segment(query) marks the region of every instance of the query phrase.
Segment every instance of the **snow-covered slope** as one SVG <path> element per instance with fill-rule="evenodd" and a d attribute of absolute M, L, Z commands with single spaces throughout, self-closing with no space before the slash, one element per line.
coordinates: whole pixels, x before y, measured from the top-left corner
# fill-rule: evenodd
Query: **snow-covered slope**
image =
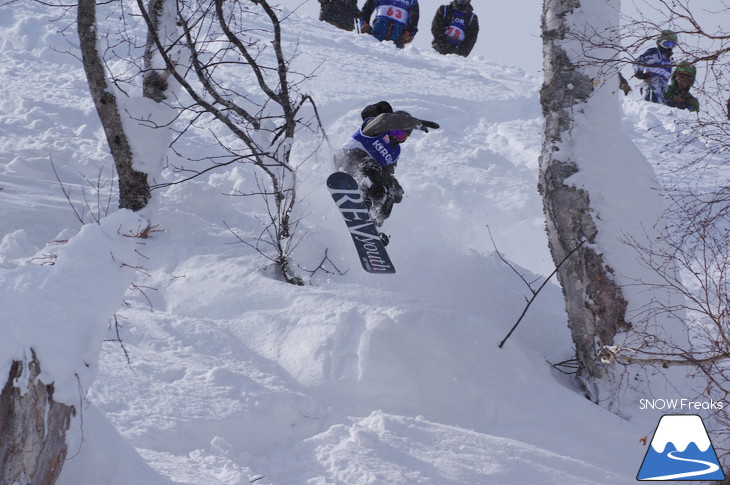
<path fill-rule="evenodd" d="M 259 254 L 238 242 L 227 226 L 244 235 L 261 230 L 249 199 L 221 195 L 253 182 L 246 166 L 230 167 L 154 194 L 156 233 L 138 250 L 144 260 L 118 314 L 119 329 L 109 328 L 96 378 L 73 425 L 71 450 L 59 483 L 68 485 L 181 483 L 195 485 L 279 484 L 607 484 L 632 483 L 645 451 L 638 440 L 652 429 L 626 422 L 583 399 L 548 363 L 570 359 L 572 351 L 559 288 L 549 284 L 505 348 L 496 347 L 519 315 L 529 292 L 520 279 L 495 255 L 489 233 L 507 258 L 536 275 L 552 272 L 536 183 L 542 121 L 538 99 L 539 79 L 479 56 L 463 60 L 412 47 L 403 51 L 295 14 L 288 18 L 285 43 L 292 52 L 298 46 L 297 70 L 306 73 L 320 66 L 305 88 L 315 99 L 330 141 L 300 167 L 301 230 L 307 235 L 293 256 L 302 269 L 315 269 L 325 254 L 344 275 L 316 272 L 309 286 L 295 288 L 276 279 Z M 0 273 L 6 286 L 19 281 L 14 274 L 38 270 L 80 228 L 55 178 L 50 159 L 79 211 L 84 206 L 82 187 L 92 211 L 106 212 L 105 189 L 98 200 L 93 185 L 109 183 L 111 161 L 76 58 L 60 51 L 72 49 L 60 32 L 71 20 L 48 23 L 60 13 L 35 4 L 18 3 L 0 8 L 0 212 Z M 443 129 L 414 134 L 405 146 L 397 174 L 407 194 L 383 228 L 392 237 L 388 249 L 399 272 L 392 276 L 372 276 L 361 271 L 341 218 L 324 187 L 332 153 L 358 126 L 361 107 L 382 98 L 422 119 L 438 121 Z M 87 302 L 90 296 L 71 284 L 57 290 L 59 300 Z M 73 349 L 81 345 L 72 331 L 56 345 Z M 16 355 L 1 344 L 0 370 Z M 205 157 L 203 142 L 191 158 Z"/>

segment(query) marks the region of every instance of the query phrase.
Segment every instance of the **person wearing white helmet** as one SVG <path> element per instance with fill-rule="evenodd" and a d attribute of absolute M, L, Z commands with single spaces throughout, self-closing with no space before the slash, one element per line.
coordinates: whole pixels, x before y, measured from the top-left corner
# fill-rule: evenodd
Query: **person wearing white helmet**
<path fill-rule="evenodd" d="M 433 36 L 432 47 L 441 54 L 455 54 L 466 57 L 470 54 L 476 42 L 479 30 L 478 17 L 473 11 L 470 0 L 453 0 L 450 4 L 439 6 L 432 22 L 431 31 Z"/>
<path fill-rule="evenodd" d="M 641 92 L 644 96 L 644 100 L 656 103 L 665 104 L 664 96 L 668 88 L 671 75 L 673 62 L 672 57 L 673 48 L 677 46 L 678 38 L 676 33 L 670 30 L 663 30 L 658 37 L 656 41 L 656 47 L 652 47 L 639 56 L 635 62 L 635 77 L 642 80 Z"/>

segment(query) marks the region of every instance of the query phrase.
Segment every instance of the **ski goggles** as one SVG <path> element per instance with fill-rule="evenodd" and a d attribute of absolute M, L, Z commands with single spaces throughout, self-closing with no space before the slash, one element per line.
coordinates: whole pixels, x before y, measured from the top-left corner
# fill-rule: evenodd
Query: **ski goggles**
<path fill-rule="evenodd" d="M 396 141 L 398 143 L 402 143 L 407 139 L 410 134 L 410 132 L 405 130 L 391 130 L 388 134 L 389 139 L 392 140 Z"/>
<path fill-rule="evenodd" d="M 673 41 L 668 39 L 663 39 L 658 42 L 659 46 L 666 49 L 670 49 L 676 46 L 676 42 Z"/>

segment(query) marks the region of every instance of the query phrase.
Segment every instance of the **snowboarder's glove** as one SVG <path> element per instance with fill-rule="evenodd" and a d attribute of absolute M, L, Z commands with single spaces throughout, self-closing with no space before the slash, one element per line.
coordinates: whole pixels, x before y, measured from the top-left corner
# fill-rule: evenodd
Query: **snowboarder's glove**
<path fill-rule="evenodd" d="M 404 31 L 400 39 L 401 43 L 405 45 L 413 41 L 413 37 L 408 31 Z"/>
<path fill-rule="evenodd" d="M 440 124 L 431 121 L 425 120 L 420 120 L 421 124 L 417 129 L 421 130 L 427 133 L 429 128 L 436 129 L 440 128 Z"/>
<path fill-rule="evenodd" d="M 648 79 L 651 77 L 651 73 L 642 71 L 640 71 L 635 73 L 635 77 L 643 80 Z"/>
<path fill-rule="evenodd" d="M 371 33 L 372 29 L 372 27 L 368 24 L 366 23 L 362 25 L 360 29 L 360 32 L 364 34 L 368 34 Z"/>

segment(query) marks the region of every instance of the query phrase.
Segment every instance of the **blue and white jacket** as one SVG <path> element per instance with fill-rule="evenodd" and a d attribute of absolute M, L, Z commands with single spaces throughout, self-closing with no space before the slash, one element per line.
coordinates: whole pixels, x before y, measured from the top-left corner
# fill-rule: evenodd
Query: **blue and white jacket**
<path fill-rule="evenodd" d="M 645 100 L 664 104 L 664 95 L 668 87 L 672 70 L 671 50 L 662 49 L 658 47 L 654 47 L 649 49 L 636 59 L 635 73 L 645 72 L 652 75 L 644 80 L 644 84 L 641 88 Z"/>

